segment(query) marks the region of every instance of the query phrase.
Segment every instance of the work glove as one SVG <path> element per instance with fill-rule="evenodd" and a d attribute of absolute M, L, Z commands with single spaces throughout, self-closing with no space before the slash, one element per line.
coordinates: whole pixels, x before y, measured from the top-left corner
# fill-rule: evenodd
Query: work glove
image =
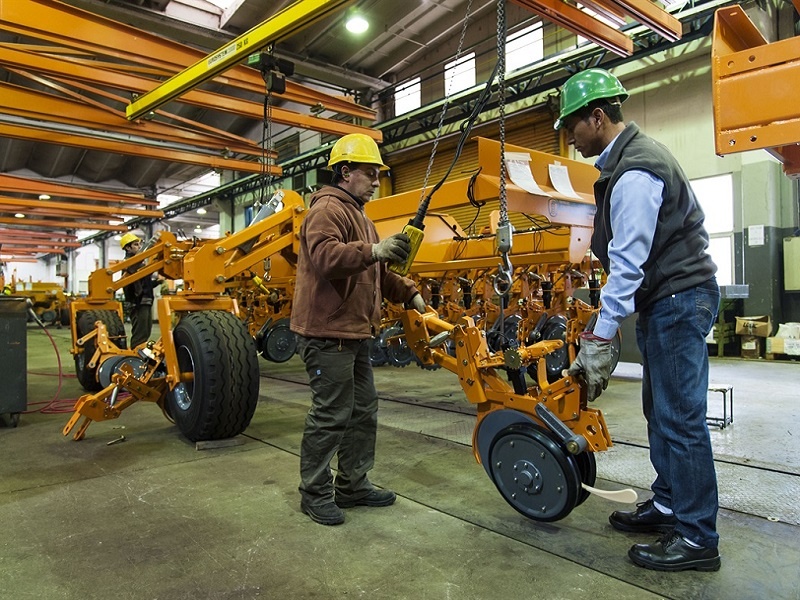
<path fill-rule="evenodd" d="M 582 332 L 580 336 L 580 350 L 575 360 L 564 373 L 570 376 L 579 376 L 585 384 L 587 392 L 587 401 L 592 402 L 606 389 L 609 381 L 613 363 L 611 340 L 599 337 L 590 332 Z"/>
<path fill-rule="evenodd" d="M 420 313 L 424 313 L 427 311 L 427 307 L 425 301 L 420 293 L 416 293 L 410 302 L 411 307 Z"/>
<path fill-rule="evenodd" d="M 408 257 L 411 249 L 409 237 L 403 233 L 398 233 L 387 238 L 372 246 L 372 254 L 373 258 L 380 262 L 403 263 Z"/>

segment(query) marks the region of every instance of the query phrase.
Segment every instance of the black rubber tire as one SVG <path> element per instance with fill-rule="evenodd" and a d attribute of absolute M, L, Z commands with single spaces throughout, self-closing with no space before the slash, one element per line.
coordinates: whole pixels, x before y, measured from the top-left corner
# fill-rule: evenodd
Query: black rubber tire
<path fill-rule="evenodd" d="M 69 326 L 70 322 L 70 310 L 67 308 L 60 308 L 60 322 L 61 326 Z"/>
<path fill-rule="evenodd" d="M 173 335 L 179 368 L 182 373 L 193 372 L 193 379 L 180 383 L 166 395 L 167 410 L 184 436 L 192 442 L 229 438 L 242 433 L 250 423 L 258 403 L 259 380 L 259 367 L 255 342 L 243 322 L 230 313 L 223 311 L 201 311 L 185 315 L 174 328 Z"/>
<path fill-rule="evenodd" d="M 76 318 L 77 338 L 82 337 L 95 329 L 95 322 L 100 321 L 106 326 L 110 340 L 121 349 L 127 349 L 127 340 L 124 326 L 117 312 L 109 310 L 87 310 L 79 313 Z M 96 349 L 95 342 L 93 338 L 85 344 L 82 351 L 74 356 L 76 376 L 79 382 L 84 389 L 91 392 L 100 390 L 101 386 L 96 375 L 97 368 L 87 368 Z"/>

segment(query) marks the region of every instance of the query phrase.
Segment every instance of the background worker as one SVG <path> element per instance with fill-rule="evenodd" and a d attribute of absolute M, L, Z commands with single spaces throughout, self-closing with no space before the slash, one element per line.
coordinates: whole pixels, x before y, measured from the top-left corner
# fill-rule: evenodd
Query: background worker
<path fill-rule="evenodd" d="M 615 511 L 609 519 L 612 526 L 622 531 L 664 533 L 654 544 L 635 544 L 627 554 L 636 565 L 669 572 L 690 569 L 712 571 L 720 568 L 716 522 L 718 503 L 716 476 L 707 422 L 708 355 L 705 338 L 716 319 L 720 296 L 715 277 L 716 267 L 707 252 L 708 240 L 703 214 L 688 179 L 672 154 L 661 144 L 641 133 L 635 123 L 624 124 L 620 106 L 629 96 L 617 78 L 603 69 L 591 69 L 573 75 L 561 90 L 560 115 L 555 127 L 565 129 L 569 143 L 585 158 L 598 156 L 595 165 L 601 172 L 595 187 L 596 212 L 591 247 L 609 276 L 601 292 L 601 310 L 593 332 L 581 333 L 579 354 L 567 373 L 583 378 L 590 401 L 602 393 L 608 383 L 612 362 L 611 341 L 623 319 L 638 311 L 636 334 L 643 361 L 642 397 L 650 447 L 650 459 L 656 472 L 652 499 L 640 504 L 634 512 Z"/>
<path fill-rule="evenodd" d="M 154 301 L 153 289 L 163 281 L 163 279 L 154 280 L 150 275 L 132 283 L 123 288 L 125 299 L 130 305 L 130 315 L 132 327 L 130 343 L 130 348 L 135 348 L 149 339 L 151 333 L 153 321 L 152 316 L 152 308 Z M 129 232 L 121 236 L 120 245 L 125 252 L 125 258 L 129 259 L 139 252 L 142 246 L 142 241 L 135 233 Z M 124 271 L 125 275 L 133 274 L 143 266 L 141 262 L 130 267 Z"/>
<path fill-rule="evenodd" d="M 369 355 L 371 338 L 380 330 L 382 297 L 397 303 L 407 302 L 420 312 L 425 312 L 425 304 L 412 281 L 387 270 L 387 263 L 401 262 L 407 258 L 410 248 L 408 236 L 397 234 L 380 241 L 374 225 L 366 216 L 364 207 L 378 187 L 380 171 L 386 169 L 374 140 L 364 134 L 348 134 L 333 145 L 328 165 L 333 171 L 333 183 L 314 193 L 300 231 L 300 248 L 290 329 L 298 335 L 298 352 L 305 363 L 311 386 L 312 404 L 306 418 L 301 448 L 301 510 L 317 523 L 335 525 L 345 522 L 342 509 L 360 505 L 378 507 L 394 504 L 395 492 L 375 488 L 367 477 L 374 463 L 378 400 Z M 330 464 L 334 454 L 338 456 L 338 472 L 334 481 Z"/>

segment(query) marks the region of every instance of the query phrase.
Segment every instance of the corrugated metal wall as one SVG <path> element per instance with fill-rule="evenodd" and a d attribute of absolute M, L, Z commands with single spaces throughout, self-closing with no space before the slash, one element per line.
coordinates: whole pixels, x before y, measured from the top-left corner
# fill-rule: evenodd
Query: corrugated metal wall
<path fill-rule="evenodd" d="M 553 128 L 553 118 L 549 111 L 544 109 L 509 119 L 506 124 L 506 142 L 512 144 L 555 155 L 559 155 L 559 134 Z M 386 161 L 391 168 L 394 194 L 422 188 L 430 156 L 432 145 L 428 143 L 420 146 L 419 150 L 413 149 L 402 152 L 395 157 L 387 156 Z M 489 214 L 500 205 L 497 200 L 488 202 L 480 211 L 466 202 L 464 207 L 448 213 L 465 229 L 479 230 L 489 223 Z M 431 189 L 438 182 L 448 169 L 455 151 L 458 135 L 440 141 L 427 188 Z M 473 139 L 469 139 L 456 165 L 450 175 L 450 179 L 462 178 L 476 170 L 478 166 L 478 143 Z M 499 126 L 496 122 L 473 128 L 470 138 L 482 137 L 499 140 Z M 517 229 L 527 229 L 531 222 L 522 215 L 510 215 L 510 220 Z"/>
<path fill-rule="evenodd" d="M 528 148 L 557 155 L 559 151 L 559 135 L 553 128 L 553 119 L 549 111 L 545 109 L 507 120 L 506 126 L 506 142 Z M 405 151 L 395 158 L 390 155 L 386 157 L 387 164 L 392 168 L 394 194 L 422 188 L 432 146 L 429 142 L 422 146 L 419 151 L 411 150 Z M 436 158 L 429 180 L 429 185 L 433 185 L 444 175 L 452 159 L 459 136 L 453 136 L 439 142 Z M 459 160 L 452 172 L 451 177 L 472 171 L 478 167 L 477 142 L 470 138 L 466 144 Z M 499 140 L 499 127 L 496 122 L 475 127 L 471 133 L 472 138 L 479 136 Z"/>

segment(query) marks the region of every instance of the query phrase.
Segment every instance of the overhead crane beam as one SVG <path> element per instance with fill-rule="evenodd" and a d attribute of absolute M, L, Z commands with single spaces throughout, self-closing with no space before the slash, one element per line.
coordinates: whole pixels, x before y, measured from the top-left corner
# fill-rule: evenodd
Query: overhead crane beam
<path fill-rule="evenodd" d="M 209 79 L 228 68 L 240 62 L 252 53 L 257 52 L 269 44 L 290 36 L 333 11 L 353 3 L 353 0 L 300 0 L 296 2 L 201 60 L 197 62 L 131 103 L 126 109 L 127 119 L 133 120 L 138 118 Z"/>
<path fill-rule="evenodd" d="M 147 145 L 145 139 L 127 141 L 95 137 L 98 133 L 87 130 L 77 131 L 70 131 L 54 128 L 52 124 L 33 122 L 34 121 L 9 124 L 0 121 L 0 137 L 7 137 L 74 147 L 172 162 L 178 162 L 206 167 L 212 169 L 226 169 L 251 173 L 266 173 L 276 175 L 282 174 L 280 168 L 272 165 L 264 165 L 260 163 L 186 151 L 180 151 L 157 144 Z"/>
<path fill-rule="evenodd" d="M 0 174 L 0 192 L 8 192 L 39 195 L 44 194 L 61 197 L 85 199 L 108 204 L 140 204 L 146 206 L 158 206 L 158 201 L 154 199 L 145 199 L 140 195 L 108 192 L 37 180 L 6 174 Z"/>
<path fill-rule="evenodd" d="M 584 37 L 604 48 L 622 56 L 629 56 L 633 54 L 633 44 L 631 39 L 623 33 L 614 28 L 609 26 L 577 8 L 568 4 L 562 0 L 512 0 L 515 4 L 528 9 L 548 20 L 576 34 Z"/>
<path fill-rule="evenodd" d="M 5 114 L 17 116 L 45 123 L 49 121 L 87 129 L 89 134 L 93 135 L 105 132 L 150 139 L 165 147 L 171 145 L 178 151 L 185 150 L 203 153 L 238 153 L 260 158 L 264 151 L 257 143 L 247 140 L 237 143 L 227 138 L 197 132 L 167 124 L 154 121 L 145 121 L 138 123 L 130 123 L 123 118 L 120 110 L 115 114 L 111 108 L 102 109 L 95 106 L 51 94 L 6 83 L 0 83 L 0 108 Z"/>
<path fill-rule="evenodd" d="M 188 46 L 53 0 L 28 0 L 24 2 L 0 2 L 0 28 L 19 35 L 48 41 L 57 45 L 47 52 L 58 53 L 61 49 L 56 46 L 66 46 L 88 55 L 113 57 L 136 64 L 119 64 L 120 70 L 135 69 L 142 73 L 148 68 L 157 68 L 162 75 L 173 74 L 203 57 L 204 53 Z M 287 88 L 282 97 L 288 101 L 310 106 L 322 105 L 328 110 L 362 119 L 375 120 L 375 110 L 357 104 L 345 96 L 328 94 L 287 80 Z M 218 82 L 256 93 L 263 93 L 264 83 L 258 70 L 240 65 L 228 70 Z"/>
<path fill-rule="evenodd" d="M 49 240 L 45 241 L 41 239 L 26 239 L 0 236 L 0 244 L 6 248 L 11 247 L 15 248 L 46 244 L 63 249 L 68 248 L 79 248 L 83 246 L 80 242 L 66 242 L 55 240 Z"/>
<path fill-rule="evenodd" d="M 23 199 L 0 196 L 0 207 L 4 206 L 8 207 L 40 209 L 50 209 L 87 214 L 93 214 L 109 216 L 118 216 L 121 218 L 125 216 L 162 218 L 165 214 L 160 210 L 133 209 L 129 208 L 101 206 L 85 203 L 68 203 L 34 199 Z"/>
<path fill-rule="evenodd" d="M 61 243 L 63 243 L 59 240 L 77 240 L 77 235 L 57 232 L 43 232 L 19 228 L 12 229 L 0 229 L 0 241 L 13 237 L 17 237 L 24 236 L 25 239 L 44 239 Z M 76 242 L 81 246 L 80 242 Z"/>
<path fill-rule="evenodd" d="M 105 223 L 101 223 L 82 221 L 63 221 L 44 219 L 20 219 L 13 217 L 0 217 L 0 224 L 7 224 L 47 227 L 74 229 L 102 230 L 124 232 L 128 231 L 128 227 L 124 224 L 116 225 Z"/>
<path fill-rule="evenodd" d="M 53 246 L 21 245 L 16 245 L 5 242 L 0 242 L 0 246 L 7 252 L 11 252 L 17 254 L 43 254 L 50 253 L 65 254 L 66 250 L 62 247 Z"/>
<path fill-rule="evenodd" d="M 58 78 L 62 81 L 66 79 L 143 94 L 158 84 L 158 80 L 151 78 L 119 71 L 120 65 L 85 59 L 65 57 L 58 58 L 29 51 L 29 47 L 10 44 L 0 44 L 0 64 L 26 69 Z M 361 133 L 380 139 L 380 133 L 371 128 L 305 114 L 272 105 L 270 109 L 270 117 L 274 123 L 302 128 L 339 137 L 349 133 Z M 263 103 L 256 102 L 197 89 L 186 92 L 181 98 L 182 103 L 259 120 L 263 119 Z"/>

